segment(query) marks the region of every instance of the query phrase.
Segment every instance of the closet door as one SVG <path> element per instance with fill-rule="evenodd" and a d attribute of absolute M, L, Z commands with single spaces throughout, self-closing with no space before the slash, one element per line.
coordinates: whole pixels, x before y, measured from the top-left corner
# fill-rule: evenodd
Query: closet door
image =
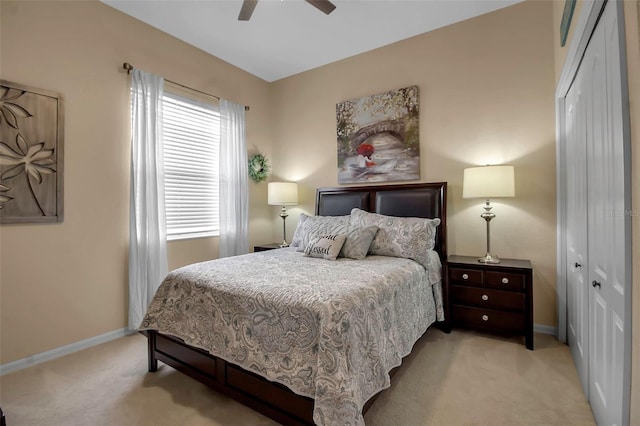
<path fill-rule="evenodd" d="M 608 2 L 589 43 L 581 69 L 586 66 L 585 82 L 590 96 L 587 115 L 588 225 L 588 242 L 590 295 L 589 299 L 590 335 L 589 372 L 589 399 L 598 425 L 622 425 L 628 415 L 628 406 L 623 408 L 625 376 L 625 368 L 631 367 L 625 360 L 625 332 L 628 336 L 630 330 L 625 330 L 625 289 L 630 288 L 627 264 L 630 265 L 630 251 L 628 247 L 628 237 L 625 233 L 625 210 L 628 191 L 627 187 L 624 148 L 621 70 L 616 2 Z"/>
<path fill-rule="evenodd" d="M 586 95 L 582 87 L 583 83 L 582 73 L 579 72 L 566 97 L 566 149 L 569 154 L 565 168 L 567 191 L 566 211 L 567 217 L 566 235 L 567 283 L 567 338 L 585 395 L 588 394 L 588 379 L 589 375 L 588 356 L 588 333 L 589 329 L 588 316 L 589 285 L 588 279 L 587 232 L 587 165 L 586 132 L 587 120 Z"/>

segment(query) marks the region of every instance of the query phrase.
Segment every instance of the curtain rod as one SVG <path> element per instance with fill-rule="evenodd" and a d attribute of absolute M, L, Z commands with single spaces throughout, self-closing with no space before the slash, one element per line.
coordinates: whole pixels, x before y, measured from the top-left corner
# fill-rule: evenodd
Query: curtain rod
<path fill-rule="evenodd" d="M 198 93 L 207 96 L 220 100 L 220 97 L 204 92 L 176 82 L 168 79 L 164 80 L 170 83 L 181 87 Z M 123 62 L 123 67 L 127 72 L 127 74 L 131 74 L 130 73 L 134 68 L 130 63 L 126 62 L 124 64 Z M 245 111 L 249 111 L 250 110 L 250 106 L 244 106 Z"/>

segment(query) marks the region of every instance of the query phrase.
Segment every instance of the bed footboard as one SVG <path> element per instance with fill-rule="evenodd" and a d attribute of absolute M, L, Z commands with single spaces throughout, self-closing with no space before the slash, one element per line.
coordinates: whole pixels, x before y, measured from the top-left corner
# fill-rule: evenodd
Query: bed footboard
<path fill-rule="evenodd" d="M 148 344 L 148 368 L 150 373 L 158 370 L 158 360 L 206 385 L 211 387 L 247 406 L 283 424 L 290 425 L 313 425 L 313 399 L 297 395 L 284 386 L 267 380 L 257 375 L 199 349 L 187 345 L 179 339 L 157 333 L 151 330 L 147 332 Z"/>

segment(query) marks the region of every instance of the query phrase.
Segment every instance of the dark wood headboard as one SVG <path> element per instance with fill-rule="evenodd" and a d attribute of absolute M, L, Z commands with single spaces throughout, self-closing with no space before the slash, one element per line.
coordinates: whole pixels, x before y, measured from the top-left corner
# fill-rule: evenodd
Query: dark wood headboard
<path fill-rule="evenodd" d="M 446 182 L 439 182 L 435 183 L 426 183 L 374 186 L 345 187 L 329 188 L 318 188 L 316 192 L 316 215 L 329 216 L 348 215 L 354 207 L 371 212 L 390 216 L 432 218 L 441 218 L 441 223 L 437 229 L 435 249 L 440 255 L 441 260 L 445 261 L 447 256 L 446 233 Z"/>

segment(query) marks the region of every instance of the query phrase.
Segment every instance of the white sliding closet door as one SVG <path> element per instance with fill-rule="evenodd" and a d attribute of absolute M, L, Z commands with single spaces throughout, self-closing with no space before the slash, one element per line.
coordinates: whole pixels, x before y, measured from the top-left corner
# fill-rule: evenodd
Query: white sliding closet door
<path fill-rule="evenodd" d="M 589 375 L 588 356 L 588 333 L 589 329 L 588 302 L 589 298 L 587 242 L 587 152 L 586 148 L 587 100 L 582 88 L 582 75 L 578 75 L 566 98 L 566 150 L 571 153 L 571 161 L 567 162 L 565 171 L 567 188 L 566 212 L 567 216 L 566 236 L 567 282 L 567 338 L 581 381 L 584 393 L 588 395 L 588 379 Z"/>
<path fill-rule="evenodd" d="M 622 5 L 618 2 L 587 1 L 592 28 L 579 36 L 584 55 L 575 54 L 573 73 L 560 79 L 566 90 L 561 106 L 559 162 L 558 178 L 561 182 L 559 194 L 559 251 L 561 255 L 559 291 L 558 298 L 560 309 L 566 309 L 566 335 L 583 386 L 598 425 L 626 425 L 629 421 L 631 330 L 631 250 L 630 187 L 631 183 L 629 125 L 625 58 L 621 56 L 624 42 Z"/>
<path fill-rule="evenodd" d="M 590 386 L 589 393 L 592 409 L 599 424 L 623 424 L 623 385 L 625 381 L 625 368 L 624 355 L 625 335 L 631 330 L 625 330 L 625 291 L 631 278 L 627 273 L 626 262 L 631 261 L 627 254 L 627 236 L 625 232 L 625 170 L 620 61 L 620 50 L 616 6 L 610 1 L 606 6 L 587 49 L 581 70 L 584 66 L 590 74 L 588 90 L 593 97 L 590 103 L 592 117 L 587 128 L 588 212 L 589 255 L 590 307 Z"/>

